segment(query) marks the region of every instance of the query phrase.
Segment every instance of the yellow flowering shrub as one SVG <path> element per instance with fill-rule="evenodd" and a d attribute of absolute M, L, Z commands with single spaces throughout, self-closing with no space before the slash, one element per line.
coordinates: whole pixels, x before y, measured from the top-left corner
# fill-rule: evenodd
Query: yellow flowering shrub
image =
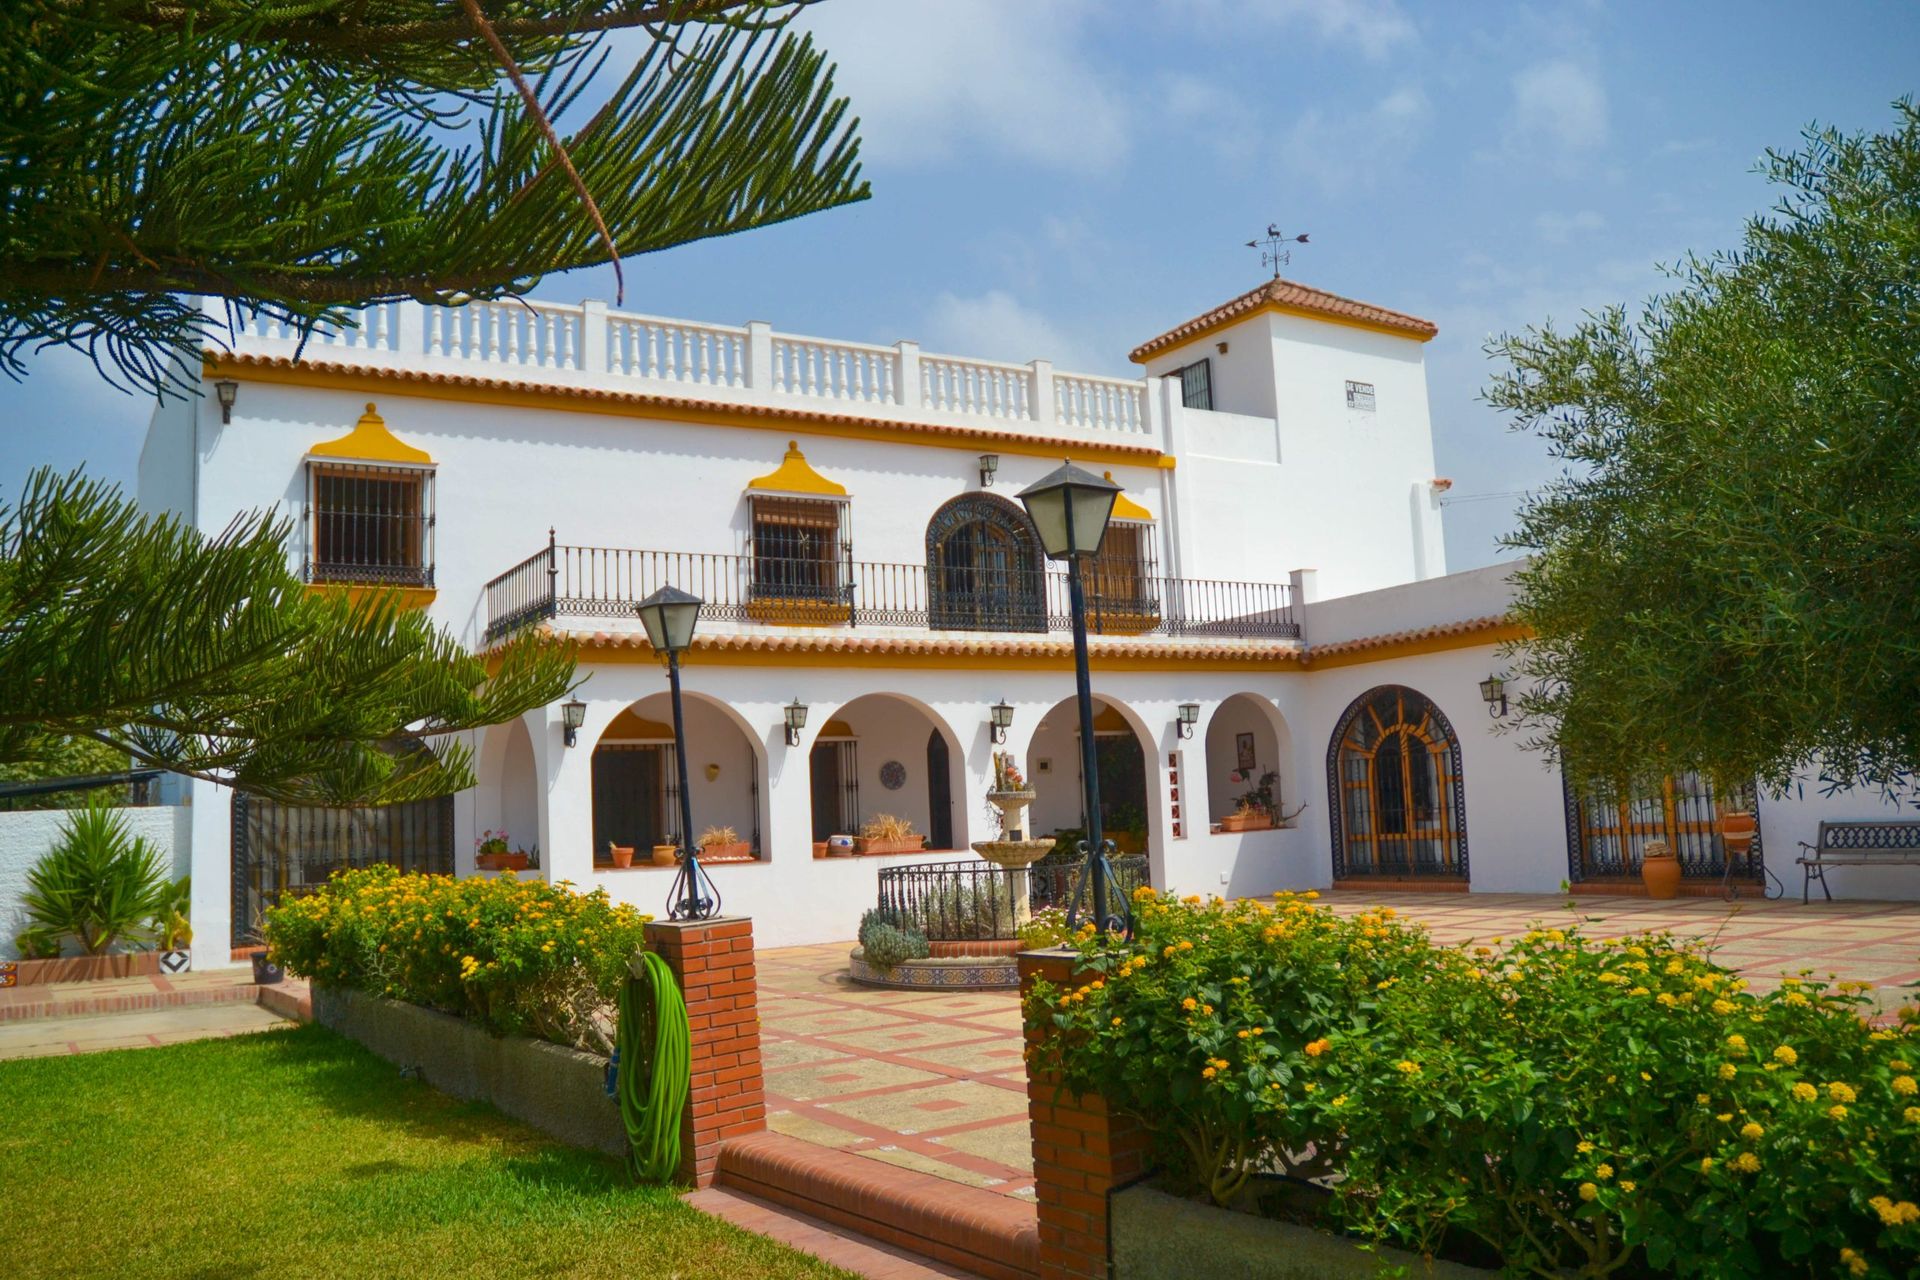
<path fill-rule="evenodd" d="M 337 873 L 316 893 L 289 900 L 268 911 L 266 931 L 271 954 L 290 971 L 323 986 L 343 987 L 430 1007 L 472 1019 L 497 1034 L 522 1034 L 609 1053 L 614 1002 L 631 960 L 644 948 L 645 914 L 610 900 L 603 890 L 583 895 L 561 885 L 503 875 L 461 878 L 403 873 L 389 865 Z"/>
<path fill-rule="evenodd" d="M 1034 986 L 1028 1017 L 1055 1030 L 1031 1050 L 1031 1063 L 1137 1117 L 1157 1136 L 1164 1175 L 1226 1201 L 1256 1168 L 1333 1175 L 1333 1215 L 1356 1233 L 1430 1252 L 1443 1240 L 1479 1239 L 1515 1274 L 1709 1277 L 1811 1275 L 1920 1276 L 1920 1115 L 1911 1065 L 1920 1055 L 1920 1022 L 1873 1028 L 1858 990 L 1804 980 L 1759 996 L 1699 946 L 1662 934 L 1593 941 L 1574 928 L 1536 930 L 1503 942 L 1441 946 L 1381 909 L 1340 918 L 1305 901 L 1193 905 L 1153 896 L 1139 899 L 1136 938 L 1080 940 L 1083 967 L 1103 988 Z"/>

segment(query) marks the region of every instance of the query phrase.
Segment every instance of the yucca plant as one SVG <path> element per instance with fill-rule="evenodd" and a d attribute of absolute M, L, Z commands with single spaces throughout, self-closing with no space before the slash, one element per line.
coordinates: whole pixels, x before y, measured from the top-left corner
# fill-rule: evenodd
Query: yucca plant
<path fill-rule="evenodd" d="M 32 924 L 59 936 L 73 936 L 87 955 L 103 954 L 118 941 L 150 937 L 154 920 L 168 900 L 171 889 L 161 855 L 142 838 L 133 835 L 122 812 L 97 796 L 86 807 L 70 812 L 58 843 L 29 871 L 22 903 Z"/>

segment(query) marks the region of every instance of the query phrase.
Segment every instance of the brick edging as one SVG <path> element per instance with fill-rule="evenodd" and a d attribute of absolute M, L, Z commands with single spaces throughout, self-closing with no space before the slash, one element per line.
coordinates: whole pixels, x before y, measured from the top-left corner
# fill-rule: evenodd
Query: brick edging
<path fill-rule="evenodd" d="M 154 991 L 114 995 L 0 1004 L 0 1023 L 51 1018 L 89 1016 L 148 1011 L 176 1007 L 255 1002 L 257 987 L 247 984 L 220 988 L 193 988 L 171 991 Z"/>
<path fill-rule="evenodd" d="M 794 1209 L 874 1239 L 994 1280 L 1033 1280 L 1040 1275 L 1037 1217 L 1024 1201 L 768 1132 L 729 1141 L 720 1152 L 719 1184 Z"/>

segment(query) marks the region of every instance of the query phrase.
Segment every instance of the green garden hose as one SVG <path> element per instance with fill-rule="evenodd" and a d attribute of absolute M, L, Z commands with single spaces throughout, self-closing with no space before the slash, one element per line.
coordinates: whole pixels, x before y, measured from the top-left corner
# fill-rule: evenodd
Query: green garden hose
<path fill-rule="evenodd" d="M 619 997 L 617 1098 L 629 1142 L 629 1159 L 636 1178 L 665 1183 L 674 1177 L 681 1155 L 681 1119 L 690 1090 L 690 1031 L 685 1001 L 670 969 L 658 955 L 647 951 L 639 957 L 640 974 L 627 978 Z"/>

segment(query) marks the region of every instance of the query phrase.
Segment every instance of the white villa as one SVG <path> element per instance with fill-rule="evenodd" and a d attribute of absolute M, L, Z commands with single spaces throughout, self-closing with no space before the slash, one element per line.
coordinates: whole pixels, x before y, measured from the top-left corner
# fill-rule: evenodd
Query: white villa
<path fill-rule="evenodd" d="M 678 833 L 678 788 L 689 787 L 695 827 L 732 827 L 736 848 L 709 866 L 729 913 L 751 913 L 763 945 L 850 938 L 884 867 L 974 859 L 969 842 L 989 838 L 993 752 L 1010 751 L 1037 791 L 1036 833 L 1083 825 L 1065 589 L 1013 494 L 1066 459 L 1109 476 L 1125 490 L 1089 584 L 1104 825 L 1164 889 L 1229 896 L 1350 883 L 1527 892 L 1631 877 L 1646 838 L 1673 842 L 1692 878 L 1721 887 L 1713 798 L 1692 778 L 1628 808 L 1582 805 L 1484 702 L 1480 681 L 1503 673 L 1508 587 L 1501 567 L 1446 576 L 1423 353 L 1430 322 L 1276 279 L 1141 344 L 1133 381 L 848 341 L 615 312 L 598 302 L 371 307 L 357 328 L 297 342 L 265 321 L 205 357 L 204 396 L 157 407 L 139 466 L 139 501 L 216 533 L 238 512 L 274 506 L 296 517 L 298 567 L 317 589 L 397 587 L 474 647 L 533 626 L 579 641 L 585 722 L 570 735 L 557 704 L 475 736 L 479 786 L 453 797 L 384 811 L 298 811 L 196 783 L 189 790 L 197 965 L 225 964 L 267 900 L 369 859 L 469 874 L 479 833 L 503 829 L 534 875 L 596 887 L 662 915 L 673 869 L 651 865 L 650 847 Z M 667 583 L 707 602 L 686 660 L 688 778 L 677 777 L 664 672 L 647 645 L 634 604 Z M 1751 889 L 1762 857 L 1796 888 L 1791 859 L 1820 816 L 1873 816 L 1876 800 L 1760 802 L 1760 850 L 1731 873 Z M 883 813 L 911 821 L 923 851 L 845 857 L 827 846 Z M 1270 775 L 1278 826 L 1237 831 L 1236 804 Z M 1835 871 L 1836 893 L 1911 893 L 1898 873 Z M 614 866 L 610 846 L 636 849 L 632 867 Z"/>

